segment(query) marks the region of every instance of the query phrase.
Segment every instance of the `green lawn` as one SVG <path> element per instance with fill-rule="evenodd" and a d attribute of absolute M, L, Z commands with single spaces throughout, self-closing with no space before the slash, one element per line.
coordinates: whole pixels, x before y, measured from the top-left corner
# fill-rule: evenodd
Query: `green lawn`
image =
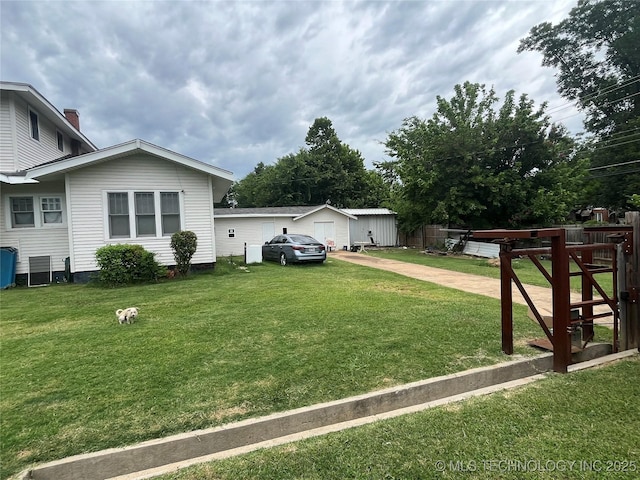
<path fill-rule="evenodd" d="M 281 267 L 270 263 L 240 269 L 224 258 L 216 271 L 151 285 L 114 289 L 75 285 L 12 289 L 0 292 L 0 379 L 1 475 L 2 479 L 32 464 L 136 442 L 340 398 L 408 382 L 508 360 L 500 351 L 499 300 L 470 295 L 389 273 L 332 260 L 323 265 Z M 530 355 L 538 353 L 526 346 L 526 339 L 543 335 L 539 328 L 526 317 L 525 307 L 515 306 L 516 353 Z M 140 307 L 140 318 L 132 325 L 118 325 L 114 311 L 128 306 Z M 598 339 L 607 338 L 608 330 L 598 329 Z"/>
<path fill-rule="evenodd" d="M 152 285 L 110 289 L 75 284 L 1 291 L 0 409 L 2 478 L 31 464 L 140 441 L 339 398 L 506 360 L 500 349 L 499 300 L 456 293 L 456 304 L 452 304 L 450 290 L 390 273 L 330 260 L 324 265 L 281 267 L 273 263 L 234 269 L 224 258 L 216 271 Z M 523 306 L 516 309 L 517 354 L 536 354 L 524 341 L 542 333 L 527 317 Z M 119 325 L 113 311 L 129 306 L 140 307 L 139 320 L 132 325 Z"/>
<path fill-rule="evenodd" d="M 423 250 L 411 249 L 383 249 L 381 250 L 366 250 L 368 255 L 413 263 L 460 272 L 484 276 L 496 279 L 500 278 L 500 268 L 490 264 L 488 259 L 476 258 L 460 255 L 425 254 Z M 550 287 L 549 283 L 532 261 L 527 258 L 522 258 L 511 261 L 514 271 L 522 283 L 545 287 Z M 613 277 L 612 273 L 601 273 L 594 276 L 608 295 L 612 293 Z M 581 278 L 576 276 L 571 278 L 571 289 L 580 292 Z M 551 274 L 551 260 L 541 260 L 542 265 Z M 572 261 L 570 265 L 571 272 L 579 272 L 579 267 Z M 599 294 L 594 288 L 594 295 Z"/>
<path fill-rule="evenodd" d="M 603 367 L 564 375 L 554 374 L 527 386 L 436 408 L 298 442 L 192 467 L 170 475 L 163 476 L 158 480 L 319 479 L 514 479 L 548 480 L 563 479 L 636 479 L 640 477 L 640 444 L 637 439 L 640 426 L 640 381 L 640 359 L 636 357 Z"/>

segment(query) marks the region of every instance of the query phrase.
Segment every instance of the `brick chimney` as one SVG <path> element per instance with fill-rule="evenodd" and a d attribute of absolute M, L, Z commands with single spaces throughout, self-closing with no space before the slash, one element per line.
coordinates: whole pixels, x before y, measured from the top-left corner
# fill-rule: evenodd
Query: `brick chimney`
<path fill-rule="evenodd" d="M 64 114 L 66 118 L 76 129 L 76 130 L 80 131 L 79 113 L 77 110 L 73 109 L 64 109 Z"/>

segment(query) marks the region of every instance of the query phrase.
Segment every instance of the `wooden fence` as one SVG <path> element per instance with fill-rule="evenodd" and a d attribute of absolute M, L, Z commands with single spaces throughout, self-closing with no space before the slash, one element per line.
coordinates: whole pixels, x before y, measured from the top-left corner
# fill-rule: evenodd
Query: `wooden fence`
<path fill-rule="evenodd" d="M 425 225 L 412 232 L 408 233 L 399 232 L 399 237 L 400 245 L 410 247 L 424 249 L 430 247 L 436 247 L 440 248 L 444 246 L 445 239 L 448 237 L 447 232 L 441 230 L 446 227 L 439 225 Z"/>
<path fill-rule="evenodd" d="M 587 244 L 610 243 L 610 240 L 606 237 L 610 234 L 606 232 L 585 232 L 583 226 L 569 225 L 560 225 L 559 228 L 564 228 L 566 233 L 566 240 L 567 244 Z M 612 261 L 612 256 L 614 253 L 610 250 L 598 250 L 594 252 L 594 261 L 604 262 L 608 263 Z"/>
<path fill-rule="evenodd" d="M 444 230 L 446 227 L 439 225 L 425 225 L 412 232 L 408 233 L 399 232 L 399 245 L 415 248 L 425 249 L 430 247 L 439 248 L 443 247 L 446 239 L 450 236 L 448 232 Z M 589 232 L 586 236 L 582 225 L 560 225 L 556 228 L 563 228 L 566 232 L 566 243 L 571 244 L 596 243 L 609 243 L 606 232 Z M 611 261 L 611 251 L 605 250 L 595 252 L 594 260 L 603 261 Z"/>

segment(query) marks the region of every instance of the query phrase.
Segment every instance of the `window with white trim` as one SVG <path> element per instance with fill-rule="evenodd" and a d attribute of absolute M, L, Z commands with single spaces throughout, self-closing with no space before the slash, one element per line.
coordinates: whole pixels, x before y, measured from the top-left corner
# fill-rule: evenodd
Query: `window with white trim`
<path fill-rule="evenodd" d="M 27 195 L 21 196 L 7 196 L 8 214 L 7 228 L 48 228 L 61 226 L 66 222 L 64 211 L 65 205 L 63 196 L 57 195 L 43 195 L 41 196 Z"/>
<path fill-rule="evenodd" d="M 176 192 L 163 192 L 160 194 L 161 198 L 162 231 L 163 236 L 171 235 L 180 230 L 180 213 L 179 194 Z"/>
<path fill-rule="evenodd" d="M 12 228 L 22 228 L 35 227 L 35 217 L 33 197 L 10 197 L 11 213 L 11 224 Z"/>
<path fill-rule="evenodd" d="M 126 192 L 108 193 L 109 236 L 111 238 L 126 238 L 130 237 L 129 212 L 128 193 Z"/>
<path fill-rule="evenodd" d="M 136 236 L 156 236 L 155 204 L 153 192 L 135 192 L 135 199 L 136 221 Z"/>
<path fill-rule="evenodd" d="M 48 224 L 63 224 L 62 213 L 62 202 L 60 197 L 41 197 L 40 202 L 40 206 L 42 222 L 43 225 Z"/>
<path fill-rule="evenodd" d="M 37 113 L 29 108 L 29 117 L 30 131 L 31 137 L 35 140 L 39 141 L 39 118 Z"/>
<path fill-rule="evenodd" d="M 129 238 L 169 236 L 181 229 L 182 221 L 179 192 L 152 192 L 144 191 L 138 192 L 129 191 L 125 192 L 107 192 L 106 199 L 108 205 L 107 218 L 108 238 Z"/>

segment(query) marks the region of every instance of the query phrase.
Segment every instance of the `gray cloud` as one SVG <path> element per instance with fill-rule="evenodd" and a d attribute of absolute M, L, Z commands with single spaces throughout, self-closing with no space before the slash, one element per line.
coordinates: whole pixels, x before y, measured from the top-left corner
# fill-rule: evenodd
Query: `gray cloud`
<path fill-rule="evenodd" d="M 307 130 L 316 117 L 329 116 L 341 140 L 363 153 L 368 166 L 385 158 L 381 142 L 409 116 L 429 117 L 434 113 L 436 96 L 451 97 L 454 85 L 468 80 L 494 86 L 500 96 L 510 89 L 527 94 L 538 103 L 549 101 L 552 106 L 567 103 L 557 95 L 552 70 L 542 68 L 540 55 L 533 53 L 516 54 L 517 44 L 534 25 L 544 21 L 558 22 L 576 3 L 568 0 L 478 1 L 361 1 L 331 2 L 308 1 L 98 2 L 18 2 L 0 1 L 1 59 L 2 80 L 30 83 L 59 108 L 78 108 L 84 133 L 101 148 L 137 137 L 232 171 L 240 179 L 259 162 L 269 163 L 302 147 Z M 581 118 L 572 107 L 559 113 L 573 132 L 579 131 Z"/>

